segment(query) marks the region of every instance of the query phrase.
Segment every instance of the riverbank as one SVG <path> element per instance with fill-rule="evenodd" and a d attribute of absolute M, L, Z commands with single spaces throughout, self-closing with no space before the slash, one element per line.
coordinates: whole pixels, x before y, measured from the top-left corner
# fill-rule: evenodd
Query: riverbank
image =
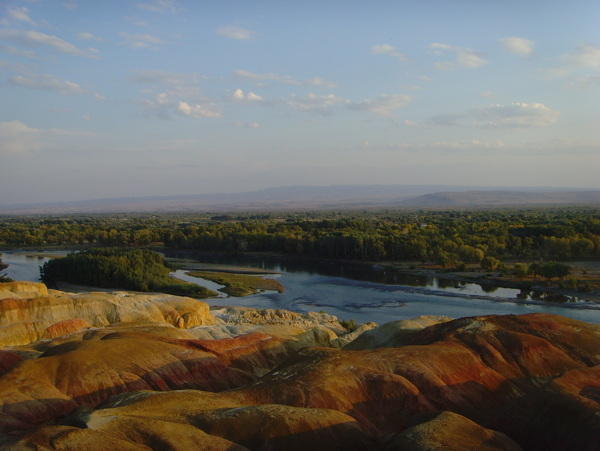
<path fill-rule="evenodd" d="M 505 274 L 497 271 L 489 272 L 482 269 L 477 265 L 467 266 L 466 271 L 449 270 L 433 265 L 414 265 L 414 263 L 400 262 L 375 263 L 405 274 L 412 274 L 420 276 L 433 277 L 464 283 L 474 283 L 482 286 L 520 289 L 525 292 L 549 293 L 558 296 L 571 297 L 600 304 L 600 262 L 591 262 L 570 262 L 566 263 L 571 269 L 570 275 L 563 281 L 557 279 L 545 280 L 528 275 L 522 278 L 509 274 Z M 586 292 L 565 288 L 566 282 L 572 279 L 588 282 L 592 290 Z"/>
<path fill-rule="evenodd" d="M 285 263 L 288 268 L 301 264 L 313 262 L 324 263 L 333 266 L 338 263 L 355 267 L 384 268 L 400 274 L 434 278 L 465 284 L 477 284 L 492 291 L 495 287 L 517 289 L 536 294 L 547 294 L 600 303 L 600 261 L 579 261 L 563 262 L 572 268 L 570 274 L 563 282 L 556 278 L 549 281 L 539 278 L 535 279 L 531 276 L 520 278 L 513 275 L 499 272 L 487 272 L 478 265 L 467 265 L 464 271 L 450 270 L 430 263 L 422 264 L 411 261 L 380 262 L 342 261 L 334 261 L 268 253 L 246 253 L 237 257 L 251 262 L 255 260 L 257 264 L 250 267 L 237 264 L 221 264 L 209 262 L 232 258 L 231 254 L 217 253 L 200 253 L 190 250 L 170 250 L 162 248 L 153 250 L 166 254 L 177 255 L 177 257 L 166 257 L 173 266 L 193 271 L 206 271 L 236 274 L 268 275 L 280 273 L 280 268 L 266 269 L 260 265 L 261 259 L 276 259 Z M 30 258 L 51 258 L 65 255 L 60 251 L 76 251 L 72 248 L 51 246 L 47 248 L 36 247 L 8 250 L 9 252 L 21 254 Z M 574 281 L 588 283 L 589 291 L 569 289 L 569 285 Z M 192 261 L 188 256 L 196 259 L 201 255 L 207 262 Z M 517 262 L 513 261 L 502 262 L 510 268 Z M 528 265 L 538 261 L 520 261 Z"/>

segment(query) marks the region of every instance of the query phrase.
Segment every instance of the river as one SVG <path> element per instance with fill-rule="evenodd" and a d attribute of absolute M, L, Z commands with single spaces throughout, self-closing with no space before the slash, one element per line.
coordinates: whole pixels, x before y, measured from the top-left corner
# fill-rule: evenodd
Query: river
<path fill-rule="evenodd" d="M 197 256 L 167 252 L 165 257 L 175 257 L 182 261 L 252 267 L 278 272 L 277 278 L 285 287 L 285 293 L 269 292 L 245 297 L 207 300 L 211 305 L 234 305 L 261 308 L 280 308 L 298 312 L 323 311 L 347 320 L 352 319 L 360 323 L 372 321 L 382 324 L 393 320 L 414 318 L 423 315 L 441 315 L 455 318 L 460 317 L 493 314 L 516 314 L 540 312 L 557 314 L 593 323 L 600 323 L 600 304 L 582 301 L 557 303 L 528 297 L 524 299 L 517 297 L 522 294 L 518 289 L 481 286 L 477 284 L 458 282 L 441 278 L 398 273 L 382 266 L 332 262 L 317 262 L 264 257 L 236 258 Z"/>
<path fill-rule="evenodd" d="M 372 321 L 382 324 L 393 320 L 414 318 L 423 315 L 441 315 L 455 318 L 459 317 L 495 314 L 519 314 L 536 312 L 551 313 L 600 324 L 600 304 L 582 301 L 564 302 L 549 302 L 539 299 L 519 298 L 519 289 L 485 287 L 432 277 L 401 274 L 383 267 L 329 262 L 310 262 L 272 258 L 210 258 L 170 252 L 164 254 L 169 258 L 177 257 L 182 262 L 220 264 L 261 268 L 279 273 L 268 277 L 277 277 L 285 288 L 285 293 L 269 292 L 239 298 L 223 297 L 205 300 L 211 305 L 232 305 L 262 308 L 280 308 L 298 312 L 323 311 L 347 320 L 353 319 L 358 323 Z M 39 266 L 49 258 L 9 252 L 4 252 L 1 259 L 10 266 L 2 272 L 15 280 L 39 281 Z M 199 284 L 218 290 L 218 286 L 187 277 Z"/>

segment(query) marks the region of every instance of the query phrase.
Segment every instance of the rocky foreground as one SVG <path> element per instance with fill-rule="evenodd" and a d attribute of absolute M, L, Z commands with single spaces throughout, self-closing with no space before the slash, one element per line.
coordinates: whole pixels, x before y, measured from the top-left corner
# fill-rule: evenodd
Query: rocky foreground
<path fill-rule="evenodd" d="M 382 325 L 366 324 L 349 334 L 332 315 L 224 307 L 211 310 L 206 304 L 193 299 L 160 294 L 104 293 L 69 293 L 47 289 L 43 285 L 18 282 L 0 285 L 0 449 L 120 450 L 139 449 L 389 450 L 478 449 L 515 450 L 600 450 L 600 327 L 558 316 L 539 314 L 475 317 L 452 320 L 428 317 Z"/>

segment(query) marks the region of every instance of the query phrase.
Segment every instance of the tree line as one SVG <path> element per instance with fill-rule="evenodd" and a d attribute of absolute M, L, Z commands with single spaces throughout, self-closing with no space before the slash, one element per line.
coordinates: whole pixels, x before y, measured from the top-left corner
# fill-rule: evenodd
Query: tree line
<path fill-rule="evenodd" d="M 0 218 L 0 241 L 9 246 L 62 246 L 85 247 L 90 246 L 161 247 L 236 254 L 251 252 L 267 252 L 321 258 L 367 261 L 406 261 L 435 262 L 444 267 L 455 267 L 463 263 L 481 263 L 486 258 L 532 260 L 539 259 L 561 261 L 574 259 L 597 258 L 600 254 L 600 210 L 591 208 L 535 209 L 452 211 L 415 211 L 296 213 L 253 215 L 247 214 L 211 216 L 206 214 L 138 215 L 103 215 L 68 217 L 10 217 Z"/>

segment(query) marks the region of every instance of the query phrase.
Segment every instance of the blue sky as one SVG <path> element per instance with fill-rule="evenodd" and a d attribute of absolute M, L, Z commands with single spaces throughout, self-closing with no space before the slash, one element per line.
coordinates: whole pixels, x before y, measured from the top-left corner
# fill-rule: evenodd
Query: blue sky
<path fill-rule="evenodd" d="M 600 4 L 597 0 L 491 1 L 484 0 L 430 1 L 305 1 L 63 0 L 0 1 L 0 204 L 79 200 L 118 197 L 248 191 L 286 185 L 381 184 L 442 184 L 500 186 L 542 186 L 600 188 L 600 26 Z"/>

